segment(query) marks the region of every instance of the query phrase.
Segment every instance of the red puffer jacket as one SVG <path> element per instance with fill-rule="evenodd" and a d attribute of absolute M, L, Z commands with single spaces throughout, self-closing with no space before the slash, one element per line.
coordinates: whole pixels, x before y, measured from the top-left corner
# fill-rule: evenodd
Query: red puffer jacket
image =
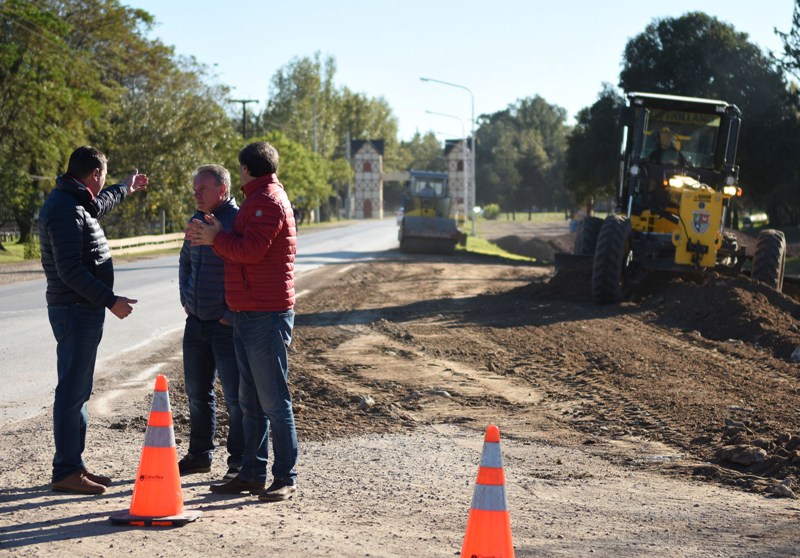
<path fill-rule="evenodd" d="M 294 278 L 294 265 L 296 250 L 296 226 L 290 202 L 275 173 L 253 179 L 241 187 L 246 197 L 237 215 L 231 232 L 220 231 L 214 238 L 213 250 L 225 260 L 225 294 L 228 307 L 234 311 L 283 311 L 293 308 L 295 301 Z"/>

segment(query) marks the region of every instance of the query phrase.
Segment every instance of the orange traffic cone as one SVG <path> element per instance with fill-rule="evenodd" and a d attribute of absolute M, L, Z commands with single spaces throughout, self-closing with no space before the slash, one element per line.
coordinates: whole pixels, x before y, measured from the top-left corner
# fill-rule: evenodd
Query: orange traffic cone
<path fill-rule="evenodd" d="M 514 558 L 509 511 L 507 509 L 505 490 L 505 480 L 500 449 L 500 436 L 498 426 L 491 425 L 487 427 L 481 460 L 461 553 L 461 558 Z"/>
<path fill-rule="evenodd" d="M 110 516 L 111 523 L 144 526 L 181 526 L 196 519 L 202 514 L 198 511 L 190 512 L 184 511 L 172 417 L 167 386 L 167 378 L 163 375 L 157 375 L 151 411 L 145 435 L 145 439 L 129 512 L 121 512 Z"/>

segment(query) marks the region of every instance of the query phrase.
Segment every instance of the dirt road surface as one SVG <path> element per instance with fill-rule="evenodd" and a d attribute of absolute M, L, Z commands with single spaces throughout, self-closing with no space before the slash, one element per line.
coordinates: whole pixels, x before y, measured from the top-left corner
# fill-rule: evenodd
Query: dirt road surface
<path fill-rule="evenodd" d="M 179 337 L 120 361 L 114 375 L 94 386 L 86 459 L 91 468 L 117 478 L 107 494 L 95 498 L 50 493 L 51 428 L 48 414 L 0 430 L 0 554 L 19 556 L 455 556 L 460 551 L 487 424 L 498 424 L 516 556 L 796 556 L 800 551 L 800 504 L 790 496 L 800 491 L 800 367 L 790 357 L 800 343 L 798 300 L 741 278 L 709 276 L 702 283 L 654 278 L 639 286 L 622 306 L 592 306 L 585 268 L 557 274 L 545 263 L 530 265 L 472 256 L 403 256 L 388 261 L 326 268 L 303 278 L 290 366 L 300 442 L 299 491 L 291 501 L 274 504 L 211 494 L 206 487 L 224 474 L 224 447 L 219 448 L 211 474 L 183 477 L 184 507 L 202 512 L 200 519 L 181 528 L 112 527 L 107 516 L 129 508 L 156 372 L 168 376 L 179 455 L 186 451 L 188 433 Z M 523 223 L 513 223 L 514 240 L 498 225 L 492 234 L 502 242 L 526 245 L 544 261 L 571 242 L 568 236 L 534 240 L 525 237 Z M 219 441 L 224 442 L 225 416 L 222 411 Z"/>

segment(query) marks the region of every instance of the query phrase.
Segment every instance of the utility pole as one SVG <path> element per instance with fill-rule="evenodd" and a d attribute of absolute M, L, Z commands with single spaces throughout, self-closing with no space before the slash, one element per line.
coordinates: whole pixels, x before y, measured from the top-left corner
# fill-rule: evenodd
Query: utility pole
<path fill-rule="evenodd" d="M 258 102 L 257 100 L 247 99 L 230 99 L 230 102 L 241 103 L 242 105 L 242 133 L 244 138 L 247 139 L 246 112 L 246 105 L 249 103 L 253 103 Z"/>
<path fill-rule="evenodd" d="M 350 219 L 352 215 L 352 201 L 351 182 L 348 178 L 347 185 L 347 189 L 345 205 L 345 218 Z M 351 151 L 351 134 L 349 130 L 346 132 L 345 145 L 346 155 L 348 163 L 352 168 Z"/>

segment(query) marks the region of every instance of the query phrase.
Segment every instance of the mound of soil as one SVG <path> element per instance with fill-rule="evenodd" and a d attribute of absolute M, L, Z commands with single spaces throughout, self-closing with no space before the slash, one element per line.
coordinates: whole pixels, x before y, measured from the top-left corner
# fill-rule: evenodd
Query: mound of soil
<path fill-rule="evenodd" d="M 800 317 L 800 304 L 793 298 L 743 276 L 732 278 L 709 273 L 701 282 L 686 281 L 680 278 L 660 279 L 633 293 L 643 308 L 654 312 L 656 322 L 671 327 L 697 331 L 705 338 L 722 341 L 733 339 L 764 347 L 770 347 L 776 357 L 788 360 L 793 352 L 800 344 L 800 331 L 795 323 Z"/>
<path fill-rule="evenodd" d="M 800 304 L 797 298 L 774 290 L 745 276 L 729 277 L 713 273 L 692 279 L 666 274 L 649 273 L 628 289 L 626 298 L 652 314 L 652 322 L 668 327 L 699 332 L 704 338 L 723 341 L 732 339 L 770 348 L 776 357 L 788 360 L 800 344 L 800 329 L 795 322 L 800 319 Z M 558 271 L 546 284 L 534 286 L 531 293 L 541 297 L 551 297 L 574 302 L 591 302 L 591 259 L 584 262 L 571 263 Z"/>
<path fill-rule="evenodd" d="M 555 259 L 555 253 L 560 252 L 571 252 L 573 243 L 572 235 L 564 235 L 552 237 L 528 237 L 524 238 L 516 235 L 507 235 L 494 240 L 492 242 L 507 252 L 531 258 L 543 263 L 552 263 Z"/>

